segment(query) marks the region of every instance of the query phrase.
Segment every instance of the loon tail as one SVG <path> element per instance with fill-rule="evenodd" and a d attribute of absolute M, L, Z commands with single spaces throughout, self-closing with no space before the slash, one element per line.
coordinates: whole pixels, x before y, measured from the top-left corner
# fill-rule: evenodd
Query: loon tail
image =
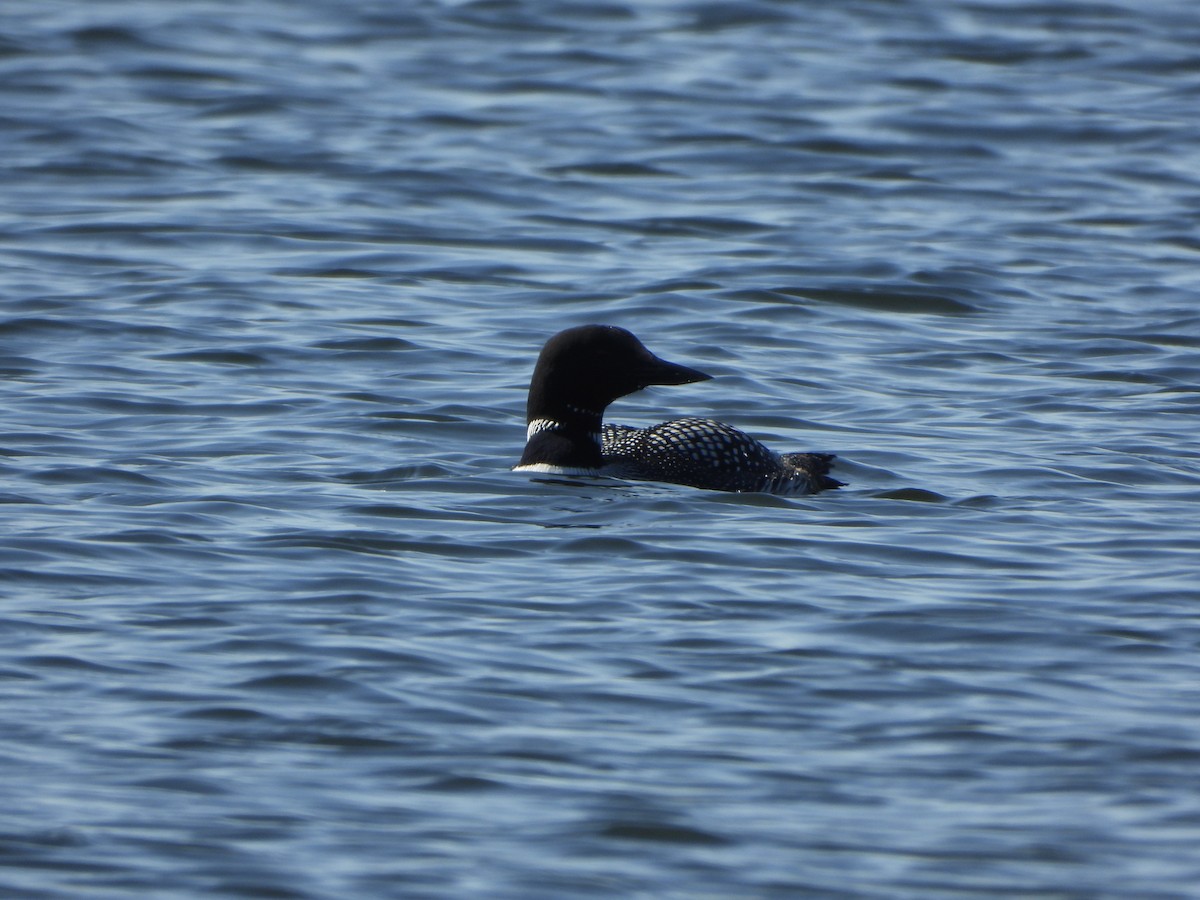
<path fill-rule="evenodd" d="M 811 477 L 815 490 L 835 489 L 846 485 L 842 482 L 828 475 L 835 459 L 835 455 L 830 453 L 805 453 L 785 453 L 780 455 L 782 462 L 787 465 L 808 473 Z"/>

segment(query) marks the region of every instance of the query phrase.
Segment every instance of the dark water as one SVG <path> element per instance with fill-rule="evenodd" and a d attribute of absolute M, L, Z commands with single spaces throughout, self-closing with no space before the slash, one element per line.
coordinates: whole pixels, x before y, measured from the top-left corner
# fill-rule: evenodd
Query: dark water
<path fill-rule="evenodd" d="M 0 450 L 0 896 L 17 898 L 122 897 L 1185 898 L 1200 895 L 1200 590 L 1197 586 L 1200 378 L 1200 10 L 1180 2 L 514 2 L 5 2 L 0 13 L 0 409 Z M 652 390 L 617 403 L 613 419 L 643 425 L 680 413 L 719 416 L 786 450 L 835 450 L 847 489 L 813 498 L 725 495 L 669 486 L 543 482 L 508 472 L 522 446 L 524 393 L 535 353 L 550 332 L 590 320 L 625 325 L 661 354 L 718 376 L 706 384 Z"/>

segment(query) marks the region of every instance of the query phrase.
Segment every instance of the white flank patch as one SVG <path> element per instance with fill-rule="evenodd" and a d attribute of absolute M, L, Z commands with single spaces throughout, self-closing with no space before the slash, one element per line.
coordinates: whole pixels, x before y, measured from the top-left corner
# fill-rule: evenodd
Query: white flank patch
<path fill-rule="evenodd" d="M 534 463 L 526 465 L 514 467 L 513 471 L 546 474 L 578 476 L 599 476 L 599 471 L 595 469 L 557 466 L 545 463 Z"/>

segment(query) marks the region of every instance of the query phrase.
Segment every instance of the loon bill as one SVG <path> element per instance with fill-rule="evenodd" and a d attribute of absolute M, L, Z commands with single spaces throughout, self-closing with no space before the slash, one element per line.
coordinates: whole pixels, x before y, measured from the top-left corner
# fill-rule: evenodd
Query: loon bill
<path fill-rule="evenodd" d="M 633 480 L 656 481 L 729 492 L 762 492 L 791 495 L 811 494 L 843 485 L 828 475 L 835 457 L 826 453 L 775 453 L 754 438 L 727 424 L 704 418 L 679 418 L 646 428 L 602 423 L 604 411 L 613 401 L 651 385 L 678 385 L 710 380 L 709 374 L 655 357 L 631 332 L 615 326 L 585 325 L 563 330 L 549 339 L 540 354 L 533 373 L 527 403 L 527 444 L 515 471 L 567 475 L 611 476 Z"/>

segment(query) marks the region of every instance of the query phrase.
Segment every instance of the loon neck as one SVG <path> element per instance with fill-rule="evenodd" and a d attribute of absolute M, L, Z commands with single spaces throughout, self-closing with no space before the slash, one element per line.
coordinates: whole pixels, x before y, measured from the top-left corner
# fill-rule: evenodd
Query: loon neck
<path fill-rule="evenodd" d="M 552 410 L 530 411 L 527 424 L 527 441 L 524 453 L 518 467 L 541 465 L 571 469 L 599 469 L 602 465 L 601 440 L 602 412 L 567 404 Z"/>

